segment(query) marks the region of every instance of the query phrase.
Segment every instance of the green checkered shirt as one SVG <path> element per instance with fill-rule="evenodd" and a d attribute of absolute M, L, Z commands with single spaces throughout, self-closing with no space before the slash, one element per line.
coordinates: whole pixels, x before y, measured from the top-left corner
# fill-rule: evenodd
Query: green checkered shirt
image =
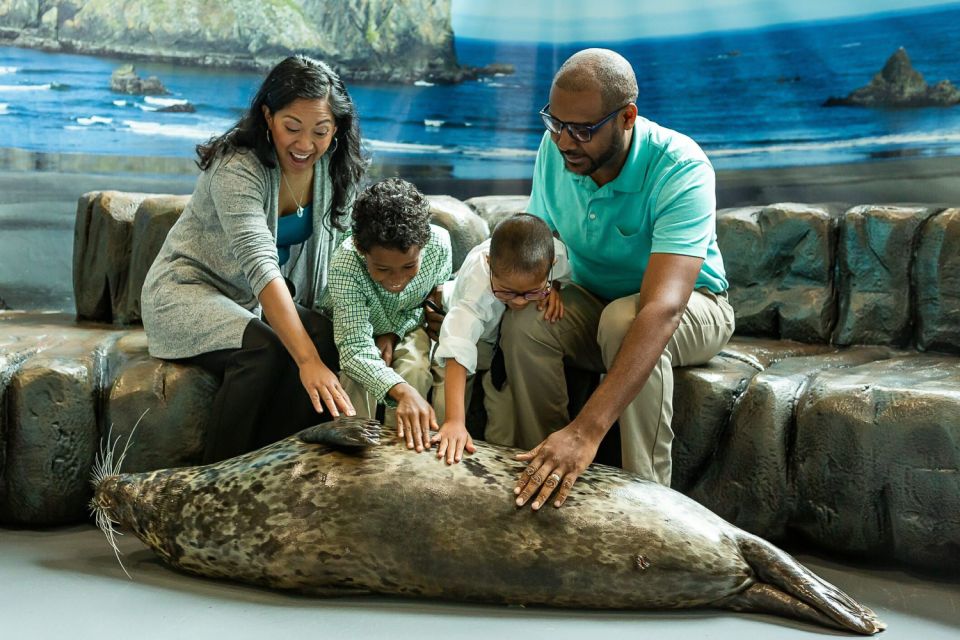
<path fill-rule="evenodd" d="M 391 402 L 386 396 L 389 389 L 405 380 L 384 362 L 374 341 L 375 336 L 390 333 L 403 337 L 423 324 L 422 302 L 434 287 L 448 280 L 452 272 L 452 253 L 449 235 L 445 229 L 431 225 L 431 238 L 422 249 L 419 272 L 400 293 L 388 292 L 370 278 L 366 268 L 365 260 L 353 244 L 352 238 L 347 238 L 335 252 L 329 270 L 327 289 L 321 301 L 321 309 L 333 320 L 334 339 L 338 349 L 341 369 L 361 384 L 379 401 Z"/>

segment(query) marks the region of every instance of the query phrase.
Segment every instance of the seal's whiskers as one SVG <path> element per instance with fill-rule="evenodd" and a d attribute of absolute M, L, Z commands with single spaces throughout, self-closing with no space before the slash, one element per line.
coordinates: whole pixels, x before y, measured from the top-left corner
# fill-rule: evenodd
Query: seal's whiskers
<path fill-rule="evenodd" d="M 95 491 L 95 495 L 89 505 L 97 527 L 103 532 L 115 554 L 118 562 L 127 577 L 133 579 L 125 568 L 120 557 L 121 553 L 116 541 L 116 536 L 124 535 L 114 527 L 119 523 L 112 518 L 106 505 L 101 504 L 96 493 L 103 482 L 109 478 L 119 475 L 121 468 L 132 442 L 132 437 L 149 408 L 141 414 L 127 438 L 125 445 L 121 451 L 119 456 L 114 462 L 114 454 L 122 436 L 119 436 L 113 441 L 111 426 L 106 437 L 101 442 L 99 451 L 95 458 L 92 470 L 91 481 Z"/>

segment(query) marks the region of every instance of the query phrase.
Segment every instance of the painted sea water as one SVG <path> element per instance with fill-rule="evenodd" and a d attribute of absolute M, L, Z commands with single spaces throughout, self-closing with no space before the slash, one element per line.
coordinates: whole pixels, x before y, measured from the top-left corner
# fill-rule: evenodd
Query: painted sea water
<path fill-rule="evenodd" d="M 640 115 L 688 134 L 700 143 L 719 170 L 883 160 L 888 157 L 960 155 L 960 107 L 905 109 L 822 108 L 827 96 L 842 96 L 867 83 L 899 46 L 906 47 L 915 67 L 931 84 L 947 78 L 960 83 L 959 33 L 960 3 L 936 10 L 749 30 L 604 44 L 623 53 L 634 64 L 640 85 Z M 190 158 L 196 143 L 228 129 L 249 102 L 262 76 L 258 74 L 137 62 L 139 75 L 158 75 L 172 95 L 150 98 L 110 93 L 108 79 L 120 60 L 34 51 L 0 47 L 0 146 L 34 151 Z M 569 54 L 585 45 L 511 44 L 457 38 L 456 51 L 463 64 L 512 63 L 517 72 L 454 85 L 351 85 L 367 150 L 374 162 L 438 166 L 461 179 L 528 178 L 543 130 L 537 111 L 547 102 L 552 73 Z M 196 107 L 196 113 L 165 113 L 160 108 L 187 101 Z"/>

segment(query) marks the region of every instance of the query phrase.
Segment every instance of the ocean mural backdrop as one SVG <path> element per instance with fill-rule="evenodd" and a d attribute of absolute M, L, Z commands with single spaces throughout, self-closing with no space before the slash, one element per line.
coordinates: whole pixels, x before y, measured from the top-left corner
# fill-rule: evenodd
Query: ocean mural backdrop
<path fill-rule="evenodd" d="M 932 85 L 943 80 L 960 81 L 960 3 L 918 7 L 909 2 L 874 3 L 885 12 L 752 26 L 703 25 L 701 32 L 650 36 L 648 27 L 635 29 L 645 37 L 629 40 L 621 23 L 609 32 L 624 39 L 603 38 L 602 23 L 567 41 L 536 41 L 508 31 L 499 35 L 458 12 L 476 9 L 477 2 L 453 1 L 453 53 L 461 66 L 508 65 L 452 84 L 427 72 L 392 83 L 355 75 L 347 84 L 358 106 L 365 145 L 374 163 L 433 166 L 461 179 L 529 178 L 543 128 L 537 113 L 547 100 L 552 73 L 570 53 L 593 43 L 615 49 L 632 61 L 641 87 L 637 105 L 642 116 L 689 135 L 699 142 L 719 170 L 878 161 L 893 157 L 960 155 L 960 107 L 827 107 L 823 103 L 866 85 L 901 46 L 916 70 Z M 248 103 L 262 76 L 262 71 L 203 67 L 177 62 L 134 61 L 138 75 L 158 77 L 170 93 L 154 96 L 129 95 L 111 92 L 110 73 L 128 61 L 118 56 L 51 52 L 22 46 L 1 46 L 0 51 L 0 147 L 42 152 L 191 159 L 196 143 L 228 129 Z M 768 7 L 788 3 L 742 3 Z"/>

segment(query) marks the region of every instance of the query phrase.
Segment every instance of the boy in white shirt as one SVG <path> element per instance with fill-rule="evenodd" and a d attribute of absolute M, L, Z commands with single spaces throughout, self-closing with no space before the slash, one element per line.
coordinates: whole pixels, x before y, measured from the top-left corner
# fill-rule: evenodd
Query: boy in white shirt
<path fill-rule="evenodd" d="M 533 301 L 544 314 L 544 321 L 555 322 L 563 318 L 563 307 L 560 295 L 560 282 L 569 282 L 570 268 L 563 243 L 553 237 L 549 228 L 540 218 L 522 212 L 504 220 L 496 227 L 490 239 L 475 247 L 466 257 L 458 273 L 441 328 L 435 358 L 445 368 L 444 383 L 434 387 L 434 406 L 441 428 L 431 439 L 439 444 L 437 455 L 451 464 L 461 460 L 463 451 L 473 452 L 475 448 L 465 425 L 466 405 L 476 369 L 489 369 L 498 337 L 500 322 L 505 309 L 521 309 Z M 509 394 L 494 387 L 489 370 L 483 378 L 488 419 L 485 440 L 495 444 L 513 445 L 513 420 L 498 418 L 505 407 L 491 405 L 510 403 Z"/>

